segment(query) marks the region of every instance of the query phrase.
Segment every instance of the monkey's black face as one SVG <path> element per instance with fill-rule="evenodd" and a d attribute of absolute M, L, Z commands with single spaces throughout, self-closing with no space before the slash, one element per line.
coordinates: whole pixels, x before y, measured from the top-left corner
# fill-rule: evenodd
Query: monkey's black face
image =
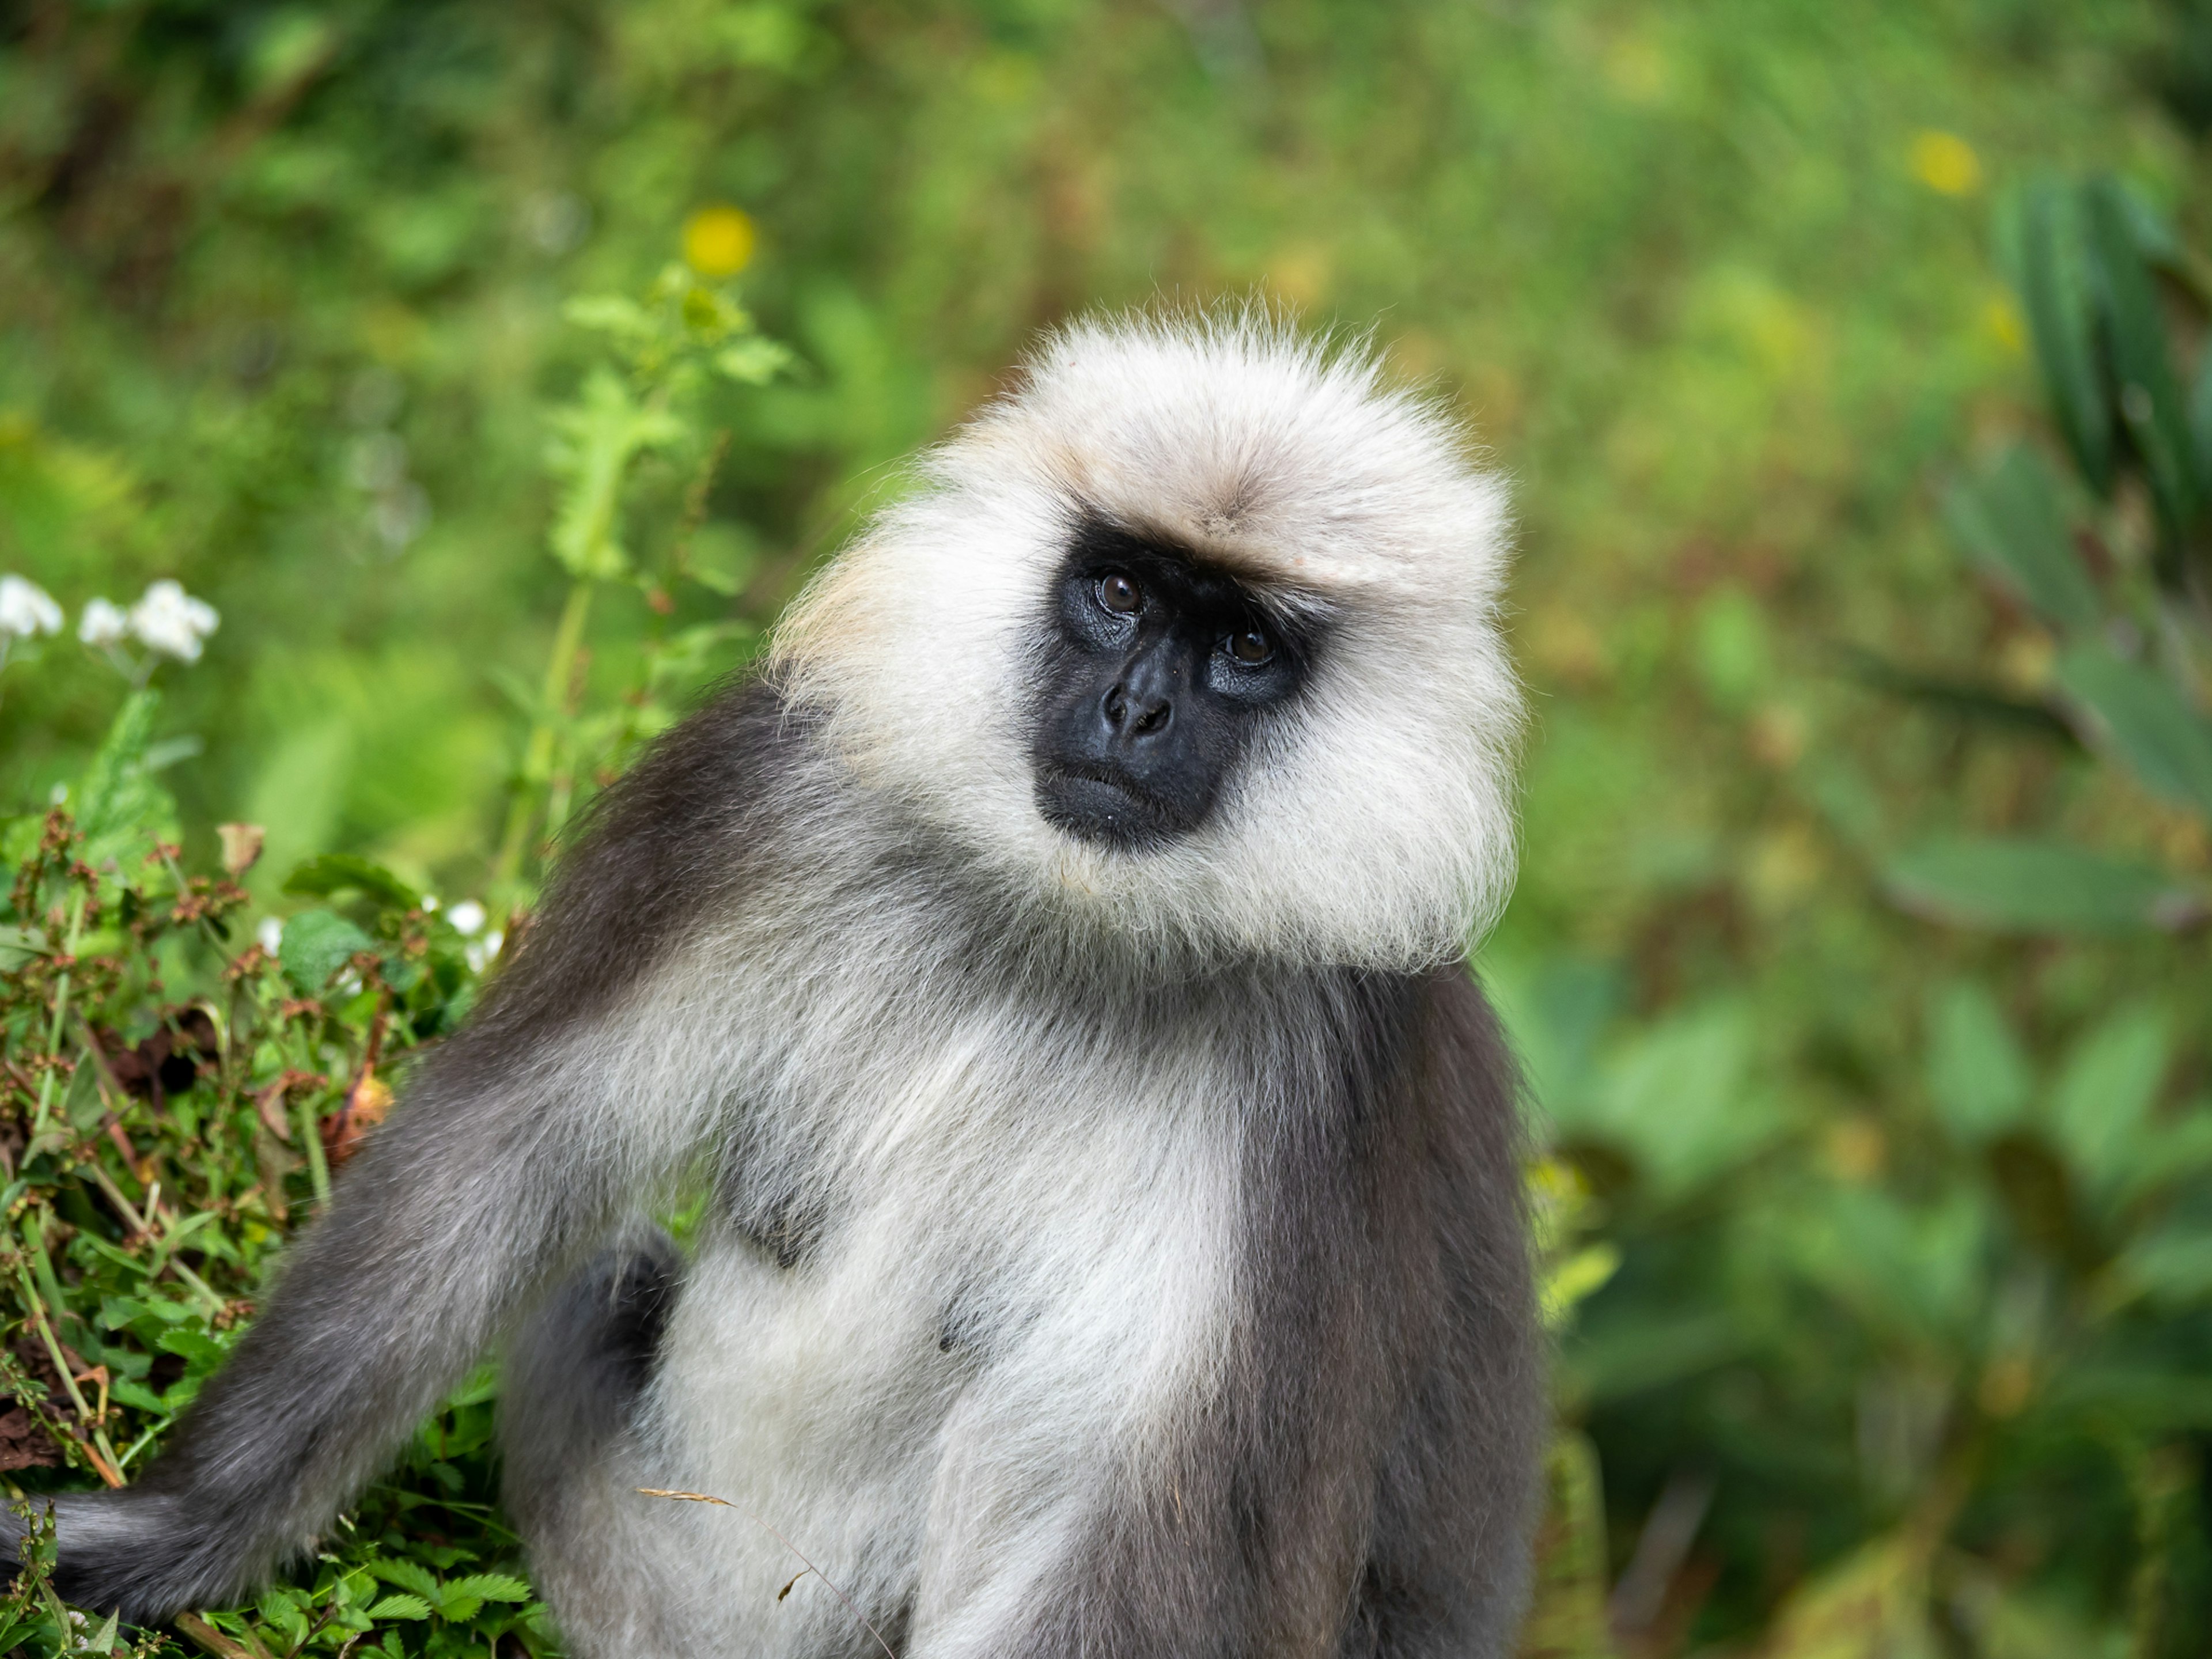
<path fill-rule="evenodd" d="M 1049 823 L 1082 838 L 1118 847 L 1142 847 L 1188 834 L 1205 822 L 1264 711 L 1291 697 L 1304 680 L 1315 641 L 1267 617 L 1248 590 L 1232 578 L 1195 563 L 1182 552 L 1099 524 L 1081 529 L 1063 566 L 1041 657 L 1032 755 L 1038 808 Z"/>

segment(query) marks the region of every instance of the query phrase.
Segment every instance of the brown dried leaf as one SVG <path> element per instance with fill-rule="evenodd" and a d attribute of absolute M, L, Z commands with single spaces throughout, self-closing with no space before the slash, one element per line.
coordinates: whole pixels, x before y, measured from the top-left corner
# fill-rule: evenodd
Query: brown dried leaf
<path fill-rule="evenodd" d="M 14 1405 L 0 1412 L 0 1473 L 30 1468 L 57 1468 L 64 1466 L 64 1456 L 52 1437 L 21 1405 Z"/>
<path fill-rule="evenodd" d="M 222 864 L 227 872 L 234 878 L 241 876 L 257 862 L 261 854 L 265 837 L 264 826 L 246 823 L 229 823 L 217 825 L 217 831 L 221 842 Z"/>

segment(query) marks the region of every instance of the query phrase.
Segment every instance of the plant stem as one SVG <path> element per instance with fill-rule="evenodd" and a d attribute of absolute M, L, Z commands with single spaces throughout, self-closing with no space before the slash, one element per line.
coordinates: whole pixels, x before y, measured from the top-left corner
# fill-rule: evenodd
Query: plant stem
<path fill-rule="evenodd" d="M 40 1081 L 40 1096 L 31 1135 L 33 1142 L 46 1127 L 49 1117 L 64 1023 L 68 1009 L 72 978 L 70 970 L 65 968 L 57 981 L 54 1006 L 46 1051 L 49 1064 Z M 81 889 L 73 905 L 64 952 L 73 962 L 79 942 L 87 894 Z"/>
<path fill-rule="evenodd" d="M 18 1267 L 18 1279 L 30 1314 L 82 1423 L 89 1428 L 94 1445 L 86 1449 L 92 1455 L 96 1473 L 111 1487 L 123 1485 L 113 1449 L 94 1413 L 80 1390 L 46 1314 L 46 1307 L 27 1274 Z"/>
<path fill-rule="evenodd" d="M 495 886 L 510 889 L 520 878 L 528 851 L 531 829 L 538 815 L 537 789 L 550 775 L 577 653 L 580 647 L 594 585 L 589 577 L 579 577 L 570 590 L 555 635 L 541 694 L 540 712 L 531 731 L 493 876 Z"/>
<path fill-rule="evenodd" d="M 330 1176 L 322 1142 L 319 1122 L 314 1111 L 312 1096 L 303 1091 L 303 1097 L 296 1111 L 313 1194 L 319 1207 L 327 1206 L 330 1196 Z"/>

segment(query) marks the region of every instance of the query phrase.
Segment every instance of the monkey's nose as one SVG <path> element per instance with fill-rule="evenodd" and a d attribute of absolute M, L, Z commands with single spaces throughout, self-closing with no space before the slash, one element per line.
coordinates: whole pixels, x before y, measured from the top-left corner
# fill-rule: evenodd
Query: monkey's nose
<path fill-rule="evenodd" d="M 1116 684 L 1105 696 L 1101 708 L 1109 729 L 1118 736 L 1136 739 L 1156 735 L 1167 730 L 1173 717 L 1173 702 L 1164 690 L 1125 683 Z"/>

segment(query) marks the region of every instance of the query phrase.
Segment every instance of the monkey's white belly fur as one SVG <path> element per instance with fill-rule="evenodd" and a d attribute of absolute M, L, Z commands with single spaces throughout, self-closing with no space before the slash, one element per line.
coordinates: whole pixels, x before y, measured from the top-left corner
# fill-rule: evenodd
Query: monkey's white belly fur
<path fill-rule="evenodd" d="M 1174 1410 L 1206 1398 L 1232 1316 L 1237 1165 L 1235 1116 L 1191 1081 L 1217 1072 L 1155 1053 L 1115 1064 L 1009 1038 L 1004 1018 L 920 1053 L 878 1042 L 874 1103 L 813 1101 L 814 1141 L 756 1149 L 827 1212 L 821 1236 L 793 1267 L 727 1226 L 710 1235 L 689 1273 L 633 1436 L 605 1473 L 591 1562 L 555 1567 L 549 1586 L 580 1654 L 683 1650 L 763 1656 L 880 1652 L 831 1583 L 880 1629 L 904 1619 L 904 1655 L 957 1656 L 1001 1641 L 1092 1514 L 1167 1447 Z M 710 1493 L 737 1509 L 642 1497 L 638 1486 Z"/>

